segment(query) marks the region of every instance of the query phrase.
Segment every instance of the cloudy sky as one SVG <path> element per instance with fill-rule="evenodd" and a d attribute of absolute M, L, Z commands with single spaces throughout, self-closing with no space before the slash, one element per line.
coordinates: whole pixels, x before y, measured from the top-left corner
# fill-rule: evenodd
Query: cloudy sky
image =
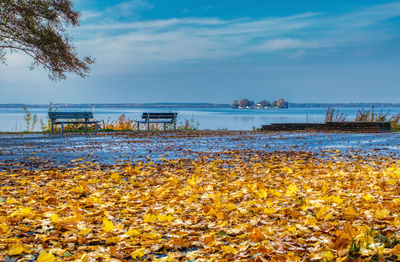
<path fill-rule="evenodd" d="M 285 98 L 292 102 L 400 102 L 400 1 L 342 0 L 316 0 L 308 1 L 286 0 L 275 1 L 263 0 L 134 0 L 124 1 L 92 0 L 74 0 L 75 8 L 81 12 L 80 27 L 70 29 L 77 51 L 82 57 L 88 55 L 95 57 L 96 62 L 89 77 L 85 79 L 70 75 L 66 81 L 54 83 L 48 79 L 46 72 L 39 68 L 29 72 L 30 58 L 16 53 L 8 56 L 7 66 L 0 65 L 0 103 L 89 103 L 202 102 L 229 103 L 234 99 L 246 97 L 253 100 Z"/>

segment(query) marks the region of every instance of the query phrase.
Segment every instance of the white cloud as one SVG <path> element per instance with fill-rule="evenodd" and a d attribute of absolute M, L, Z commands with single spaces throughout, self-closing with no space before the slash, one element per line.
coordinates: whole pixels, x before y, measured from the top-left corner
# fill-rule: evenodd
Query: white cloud
<path fill-rule="evenodd" d="M 333 48 L 339 48 L 354 47 L 377 44 L 389 40 L 392 36 L 378 29 L 368 29 L 369 25 L 400 15 L 400 2 L 369 7 L 348 14 L 334 15 L 315 13 L 306 13 L 283 17 L 266 18 L 257 20 L 248 18 L 226 20 L 210 17 L 201 18 L 197 17 L 175 18 L 160 20 L 134 21 L 123 23 L 110 18 L 111 14 L 121 12 L 122 16 L 139 9 L 153 8 L 146 0 L 124 1 L 100 13 L 93 12 L 82 12 L 83 17 L 88 21 L 76 30 L 81 39 L 77 43 L 81 55 L 93 55 L 97 61 L 95 68 L 103 73 L 125 70 L 129 72 L 144 65 L 153 65 L 159 63 L 173 63 L 187 61 L 215 60 L 261 53 L 266 54 L 274 53 L 293 59 L 311 55 L 316 51 L 328 52 Z M 101 16 L 106 18 L 94 23 Z M 121 9 L 128 10 L 124 14 Z"/>
<path fill-rule="evenodd" d="M 384 20 L 400 16 L 400 2 L 393 2 L 393 3 L 378 5 L 365 8 L 359 11 L 347 14 L 340 16 L 336 19 L 336 23 L 343 25 L 341 26 L 358 27 L 363 27 L 371 25 L 379 22 Z"/>
<path fill-rule="evenodd" d="M 86 22 L 86 21 L 94 19 L 102 16 L 102 12 L 90 11 L 84 11 L 80 12 L 80 21 L 82 22 Z"/>
<path fill-rule="evenodd" d="M 94 24 L 83 25 L 80 29 L 86 31 L 88 35 L 93 35 L 94 37 L 79 42 L 80 47 L 89 51 L 96 57 L 99 64 L 107 65 L 105 70 L 109 72 L 110 68 L 121 68 L 117 65 L 124 65 L 130 70 L 135 67 L 156 62 L 164 63 L 184 61 L 211 60 L 243 55 L 250 53 L 293 49 L 300 48 L 316 48 L 315 44 L 289 38 L 281 38 L 280 35 L 312 26 L 311 18 L 318 15 L 313 13 L 307 13 L 294 16 L 256 20 L 247 19 L 229 20 L 223 20 L 215 18 L 176 18 L 161 20 L 142 21 L 126 23 Z"/>
<path fill-rule="evenodd" d="M 110 23 L 117 23 L 115 22 L 122 18 L 137 19 L 140 13 L 144 10 L 149 10 L 153 9 L 153 5 L 152 5 L 146 0 L 131 0 L 129 1 L 124 1 L 119 4 L 113 5 L 103 10 L 87 10 L 81 11 L 80 22 L 83 23 L 92 22 L 107 21 Z"/>
<path fill-rule="evenodd" d="M 118 4 L 109 8 L 105 9 L 104 14 L 113 17 L 131 17 L 139 12 L 143 10 L 148 10 L 153 8 L 153 4 L 152 6 L 147 0 L 131 0 L 129 1 L 125 1 Z"/>
<path fill-rule="evenodd" d="M 172 26 L 176 26 L 191 25 L 193 26 L 198 25 L 208 26 L 215 25 L 219 25 L 229 23 L 229 22 L 214 18 L 184 18 L 182 19 L 172 18 L 170 19 L 160 20 L 140 21 L 124 23 L 119 23 L 97 24 L 92 24 L 84 25 L 79 28 L 82 30 L 125 30 L 129 29 L 140 30 L 153 30 L 160 29 Z"/>
<path fill-rule="evenodd" d="M 276 51 L 283 50 L 304 49 L 315 49 L 320 48 L 325 46 L 321 43 L 315 42 L 310 42 L 302 41 L 297 39 L 283 38 L 277 38 L 279 39 L 268 40 L 258 47 L 261 50 Z"/>

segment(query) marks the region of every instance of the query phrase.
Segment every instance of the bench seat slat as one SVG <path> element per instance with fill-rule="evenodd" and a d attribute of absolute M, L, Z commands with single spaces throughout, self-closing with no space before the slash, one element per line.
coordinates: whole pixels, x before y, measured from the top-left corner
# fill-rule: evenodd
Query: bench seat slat
<path fill-rule="evenodd" d="M 176 129 L 176 125 L 177 113 L 153 113 L 146 112 L 142 113 L 142 118 L 143 119 L 134 121 L 136 122 L 138 126 L 138 131 L 139 129 L 139 124 L 142 123 L 148 124 L 147 128 L 149 131 L 149 124 L 153 123 L 157 123 L 164 124 L 164 130 L 166 129 L 165 124 L 174 124 L 174 130 Z"/>
<path fill-rule="evenodd" d="M 88 119 L 93 118 L 93 113 L 91 112 L 49 112 L 48 115 L 50 119 Z"/>
<path fill-rule="evenodd" d="M 54 122 L 54 124 L 79 124 L 88 123 L 90 124 L 95 123 L 99 123 L 102 121 L 56 121 L 58 122 Z"/>
<path fill-rule="evenodd" d="M 63 133 L 64 125 L 65 124 L 85 124 L 85 131 L 87 131 L 87 124 L 95 124 L 95 130 L 97 133 L 97 129 L 98 123 L 102 122 L 94 119 L 93 112 L 48 112 L 48 116 L 51 121 L 51 131 L 53 134 L 53 126 L 57 124 L 61 124 L 62 126 L 61 130 Z M 70 121 L 65 121 L 67 120 L 72 120 Z M 78 120 L 76 121 L 71 121 L 73 120 Z"/>
<path fill-rule="evenodd" d="M 174 121 L 172 120 L 168 120 L 164 121 L 160 120 L 151 120 L 150 118 L 150 123 L 171 123 Z M 147 123 L 147 120 L 137 120 L 134 122 Z"/>

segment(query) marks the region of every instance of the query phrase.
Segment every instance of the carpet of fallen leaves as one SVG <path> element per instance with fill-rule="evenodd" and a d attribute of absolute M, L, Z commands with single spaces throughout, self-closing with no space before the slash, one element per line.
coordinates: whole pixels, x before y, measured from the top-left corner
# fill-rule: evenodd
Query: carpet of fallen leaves
<path fill-rule="evenodd" d="M 157 163 L 128 163 L 106 167 L 79 159 L 73 168 L 23 169 L 0 172 L 0 261 L 119 261 L 131 260 L 188 261 L 375 261 L 398 261 L 400 257 L 400 165 L 398 160 L 389 158 L 345 157 L 336 156 L 324 158 L 301 152 L 251 152 L 227 151 L 190 159 L 162 160 Z"/>

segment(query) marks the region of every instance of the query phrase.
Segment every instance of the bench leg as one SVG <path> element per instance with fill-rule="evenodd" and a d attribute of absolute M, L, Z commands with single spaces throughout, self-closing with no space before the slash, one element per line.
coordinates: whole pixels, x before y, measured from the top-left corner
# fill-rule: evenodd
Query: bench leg
<path fill-rule="evenodd" d="M 87 121 L 85 119 L 85 132 L 87 132 Z"/>
<path fill-rule="evenodd" d="M 139 132 L 140 128 L 140 124 L 141 123 L 137 122 L 137 129 Z"/>
<path fill-rule="evenodd" d="M 51 134 L 55 133 L 54 132 L 54 122 L 55 121 L 51 120 Z"/>
<path fill-rule="evenodd" d="M 151 122 L 147 121 L 147 131 L 150 131 L 150 123 Z"/>
<path fill-rule="evenodd" d="M 98 129 L 98 125 L 96 121 L 95 126 L 95 133 L 97 133 Z"/>
<path fill-rule="evenodd" d="M 61 127 L 61 134 L 65 133 L 64 132 L 64 124 L 62 122 Z"/>
<path fill-rule="evenodd" d="M 166 123 L 162 124 L 164 125 L 164 131 L 166 131 Z"/>
<path fill-rule="evenodd" d="M 175 132 L 176 130 L 176 121 L 174 121 L 173 126 Z"/>

